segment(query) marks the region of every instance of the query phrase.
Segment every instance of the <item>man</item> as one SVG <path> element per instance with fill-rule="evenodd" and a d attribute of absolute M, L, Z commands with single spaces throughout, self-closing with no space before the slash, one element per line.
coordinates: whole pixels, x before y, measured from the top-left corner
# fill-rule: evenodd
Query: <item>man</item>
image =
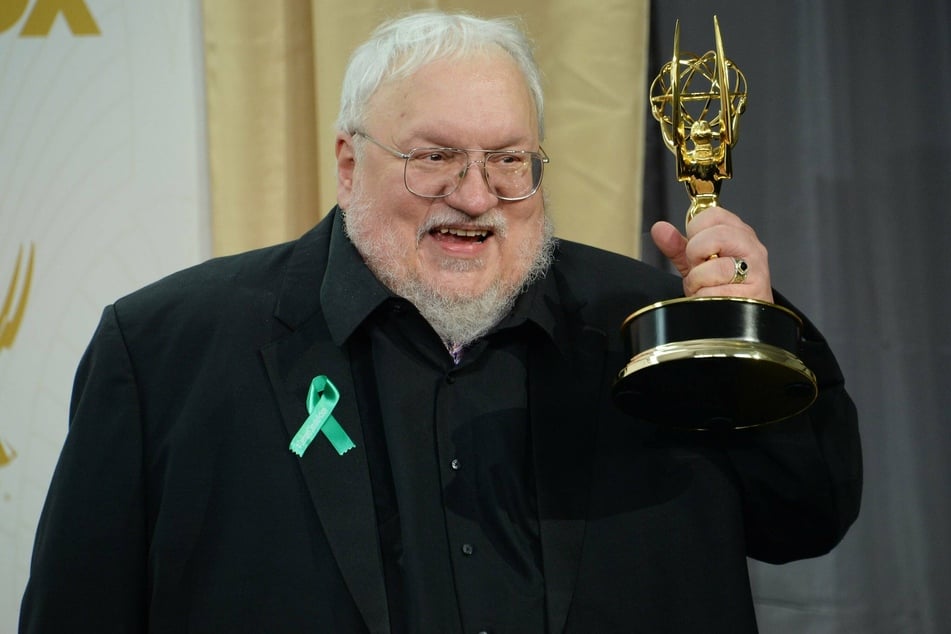
<path fill-rule="evenodd" d="M 658 245 L 683 274 L 679 279 L 620 256 L 552 238 L 543 198 L 542 96 L 529 44 L 509 23 L 427 12 L 384 25 L 354 54 L 345 79 L 336 142 L 339 209 L 294 243 L 210 262 L 172 276 L 109 306 L 77 373 L 69 433 L 41 520 L 20 626 L 26 632 L 755 632 L 746 556 L 777 562 L 824 554 L 837 543 L 858 512 L 861 472 L 855 413 L 832 354 L 807 323 L 801 356 L 818 375 L 821 394 L 806 415 L 756 430 L 715 435 L 678 433 L 622 414 L 610 401 L 611 379 L 625 361 L 617 326 L 632 308 L 679 295 L 736 295 L 772 300 L 766 252 L 750 228 L 724 209 L 705 210 L 683 235 L 666 223 L 652 230 Z M 746 280 L 735 278 L 734 256 L 749 263 Z"/>

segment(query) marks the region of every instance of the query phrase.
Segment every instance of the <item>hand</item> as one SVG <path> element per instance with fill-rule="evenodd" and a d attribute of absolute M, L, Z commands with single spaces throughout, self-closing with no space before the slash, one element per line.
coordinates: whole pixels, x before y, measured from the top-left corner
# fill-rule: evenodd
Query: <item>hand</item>
<path fill-rule="evenodd" d="M 768 263 L 767 249 L 758 239 L 753 229 L 734 214 L 720 207 L 711 207 L 696 215 L 686 228 L 687 236 L 682 235 L 671 223 L 662 221 L 655 223 L 651 229 L 651 236 L 660 251 L 672 262 L 683 278 L 685 296 L 727 296 L 749 298 L 772 302 L 773 298 Z M 745 280 L 739 283 L 732 283 L 736 270 L 735 257 L 747 262 L 748 272 Z"/>

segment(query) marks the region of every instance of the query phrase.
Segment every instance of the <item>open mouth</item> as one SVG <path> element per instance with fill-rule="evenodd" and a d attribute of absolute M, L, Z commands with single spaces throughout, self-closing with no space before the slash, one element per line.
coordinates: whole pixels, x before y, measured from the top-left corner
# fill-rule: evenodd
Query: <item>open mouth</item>
<path fill-rule="evenodd" d="M 435 238 L 445 240 L 459 240 L 467 242 L 475 242 L 482 243 L 494 234 L 490 229 L 476 228 L 468 229 L 464 228 L 446 227 L 444 226 L 435 228 L 430 231 L 430 235 Z"/>

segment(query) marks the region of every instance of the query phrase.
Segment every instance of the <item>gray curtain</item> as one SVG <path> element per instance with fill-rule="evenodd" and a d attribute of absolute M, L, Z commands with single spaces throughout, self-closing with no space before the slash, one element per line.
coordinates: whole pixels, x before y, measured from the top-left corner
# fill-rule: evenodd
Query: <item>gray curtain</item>
<path fill-rule="evenodd" d="M 734 178 L 723 185 L 721 203 L 746 218 L 769 248 L 774 285 L 812 318 L 832 343 L 860 413 L 865 464 L 865 486 L 861 516 L 838 548 L 824 557 L 777 567 L 750 562 L 762 633 L 937 633 L 951 631 L 951 392 L 946 376 L 951 366 L 951 208 L 951 3 L 947 0 L 846 0 L 771 2 L 657 0 L 652 7 L 652 48 L 657 54 L 651 77 L 670 54 L 675 19 L 681 20 L 681 49 L 700 54 L 714 47 L 712 16 L 718 14 L 727 54 L 747 75 L 750 97 L 734 156 Z M 646 175 L 645 230 L 655 218 L 665 217 L 682 226 L 687 198 L 673 178 L 673 164 L 651 120 L 649 143 L 653 168 Z M 657 258 L 653 248 L 645 244 L 645 259 Z"/>

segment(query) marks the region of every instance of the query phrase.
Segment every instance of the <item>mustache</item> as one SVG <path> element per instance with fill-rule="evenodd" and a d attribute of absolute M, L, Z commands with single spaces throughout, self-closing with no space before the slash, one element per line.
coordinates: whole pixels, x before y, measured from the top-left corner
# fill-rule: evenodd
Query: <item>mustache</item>
<path fill-rule="evenodd" d="M 447 206 L 433 211 L 426 217 L 418 229 L 417 238 L 417 243 L 432 230 L 444 226 L 450 226 L 458 228 L 489 230 L 501 237 L 505 237 L 507 229 L 507 221 L 504 214 L 499 208 L 495 208 L 490 211 L 475 217 L 469 215 L 457 209 Z"/>

